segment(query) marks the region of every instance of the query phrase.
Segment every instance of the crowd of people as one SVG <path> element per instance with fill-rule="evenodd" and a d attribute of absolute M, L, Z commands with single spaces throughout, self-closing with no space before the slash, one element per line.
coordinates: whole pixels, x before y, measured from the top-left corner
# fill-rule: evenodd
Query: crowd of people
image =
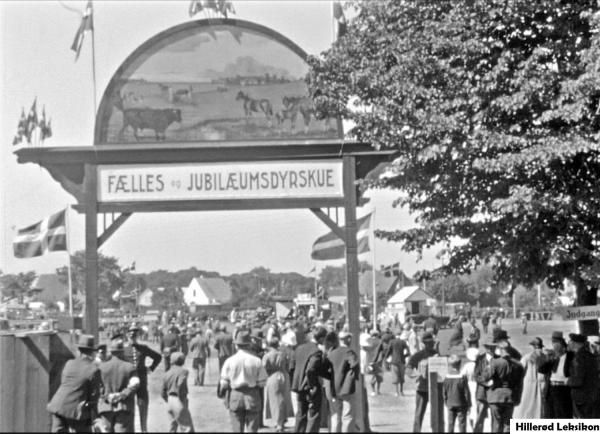
<path fill-rule="evenodd" d="M 209 319 L 202 321 L 176 317 L 156 328 L 151 324 L 119 324 L 106 330 L 108 343 L 95 347 L 93 336 L 79 335 L 77 344 L 79 355 L 64 366 L 60 386 L 48 405 L 53 421 L 52 432 L 82 431 L 111 432 L 134 432 L 136 408 L 141 432 L 148 432 L 148 373 L 163 363 L 162 397 L 166 404 L 171 431 L 194 432 L 188 401 L 188 369 L 184 368 L 186 357 L 191 359 L 192 374 L 190 384 L 204 387 L 207 362 L 212 355 L 218 359 L 219 379 L 216 393 L 224 402 L 230 415 L 231 432 L 256 432 L 269 419 L 278 433 L 290 428 L 294 432 L 316 432 L 325 427 L 331 432 L 369 432 L 367 386 L 372 397 L 380 394 L 383 373 L 389 370 L 396 396 L 403 395 L 406 376 L 416 384 L 413 432 L 420 432 L 429 399 L 428 358 L 440 355 L 438 322 L 432 315 L 421 324 L 406 323 L 394 330 L 364 327 L 359 336 L 353 336 L 342 319 L 323 321 L 314 315 L 285 320 L 274 317 L 247 319 L 231 317 L 229 323 Z M 523 356 L 510 343 L 508 333 L 497 324 L 496 318 L 481 320 L 482 333 L 474 317 L 455 320 L 449 341 L 448 369 L 441 390 L 447 410 L 447 431 L 474 432 L 483 432 L 486 418 L 490 418 L 492 432 L 508 431 L 510 418 L 581 418 L 600 417 L 600 382 L 598 378 L 600 362 L 600 341 L 570 333 L 568 344 L 559 331 L 550 335 L 551 349 L 546 349 L 540 337 L 530 340 L 531 351 Z M 139 342 L 140 336 L 158 345 L 159 351 Z M 287 419 L 294 416 L 294 427 L 286 427 Z M 354 338 L 359 349 L 358 353 L 353 350 Z M 493 327 L 486 333 L 488 322 Z"/>

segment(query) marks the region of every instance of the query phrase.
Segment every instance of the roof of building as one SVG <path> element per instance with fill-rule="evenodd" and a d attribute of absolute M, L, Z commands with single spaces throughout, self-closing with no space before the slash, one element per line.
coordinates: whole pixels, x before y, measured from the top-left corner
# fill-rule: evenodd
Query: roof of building
<path fill-rule="evenodd" d="M 232 294 L 231 288 L 228 282 L 226 282 L 223 278 L 217 277 L 203 277 L 202 276 L 192 279 L 189 286 L 191 286 L 193 280 L 196 280 L 205 293 L 208 299 L 215 301 L 220 304 L 226 304 L 231 302 Z"/>
<path fill-rule="evenodd" d="M 402 283 L 402 277 L 390 275 L 388 278 L 383 271 L 377 270 L 375 271 L 376 289 L 377 293 L 380 294 L 394 293 L 399 288 Z M 359 290 L 361 295 L 372 295 L 373 289 L 373 270 L 366 270 L 359 274 Z"/>
<path fill-rule="evenodd" d="M 387 303 L 390 304 L 406 302 L 417 301 L 423 301 L 434 298 L 418 286 L 405 286 L 397 292 L 389 299 Z"/>
<path fill-rule="evenodd" d="M 33 281 L 31 286 L 32 290 L 37 290 L 41 292 L 35 296 L 37 301 L 41 301 L 47 303 L 53 303 L 64 300 L 68 295 L 68 286 L 67 282 L 63 281 L 61 277 L 56 274 L 41 274 Z"/>

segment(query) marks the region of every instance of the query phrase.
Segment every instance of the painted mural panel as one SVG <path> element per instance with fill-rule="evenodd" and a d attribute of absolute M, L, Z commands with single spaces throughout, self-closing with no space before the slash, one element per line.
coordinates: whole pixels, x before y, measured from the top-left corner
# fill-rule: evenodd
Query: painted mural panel
<path fill-rule="evenodd" d="M 125 143 L 265 140 L 274 139 L 318 139 L 339 137 L 336 119 L 317 120 L 312 102 L 308 97 L 308 89 L 304 80 L 309 68 L 302 57 L 276 38 L 253 29 L 227 24 L 219 24 L 188 29 L 165 37 L 132 59 L 118 78 L 114 79 L 98 119 L 101 123 L 98 138 L 99 143 Z"/>

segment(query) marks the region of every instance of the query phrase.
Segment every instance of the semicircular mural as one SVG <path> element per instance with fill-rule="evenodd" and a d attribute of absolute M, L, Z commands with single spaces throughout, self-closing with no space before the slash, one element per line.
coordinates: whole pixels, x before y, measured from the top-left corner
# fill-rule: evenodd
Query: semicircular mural
<path fill-rule="evenodd" d="M 308 68 L 301 50 L 291 42 L 279 34 L 248 22 L 222 20 L 217 24 L 208 24 L 197 21 L 168 30 L 150 40 L 135 51 L 119 69 L 106 90 L 97 119 L 96 144 L 169 142 L 272 140 L 276 139 L 301 139 L 308 140 L 340 137 L 337 119 L 317 120 L 305 80 Z"/>

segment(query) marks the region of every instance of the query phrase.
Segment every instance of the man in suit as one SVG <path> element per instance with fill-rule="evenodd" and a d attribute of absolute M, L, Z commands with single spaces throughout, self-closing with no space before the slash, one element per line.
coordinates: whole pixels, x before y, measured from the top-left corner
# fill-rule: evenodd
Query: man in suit
<path fill-rule="evenodd" d="M 510 432 L 510 422 L 515 406 L 519 406 L 523 388 L 524 369 L 521 364 L 512 358 L 508 349 L 510 345 L 506 342 L 498 343 L 499 357 L 492 359 L 484 374 L 484 379 L 488 381 L 492 381 L 488 394 L 488 402 L 490 406 L 492 417 L 492 432 Z"/>
<path fill-rule="evenodd" d="M 140 383 L 135 366 L 131 363 L 122 360 L 124 344 L 121 336 L 116 336 L 111 341 L 109 348 L 111 354 L 111 358 L 100 365 L 100 369 L 104 386 L 104 392 L 98 404 L 98 412 L 101 418 L 103 425 L 111 432 L 133 432 L 134 428 L 133 423 L 133 415 L 135 407 L 135 393 Z"/>
<path fill-rule="evenodd" d="M 170 421 L 170 432 L 187 432 L 193 432 L 194 430 L 192 419 L 188 406 L 188 390 L 187 385 L 188 371 L 183 366 L 185 359 L 184 353 L 176 352 L 170 355 L 172 368 L 166 373 L 163 381 L 162 394 L 163 399 L 167 404 Z"/>
<path fill-rule="evenodd" d="M 494 342 L 500 346 L 501 344 L 505 348 L 509 356 L 515 360 L 519 361 L 522 357 L 521 353 L 512 346 L 509 341 L 509 337 L 506 330 L 502 329 L 498 329 L 493 336 Z"/>
<path fill-rule="evenodd" d="M 344 330 L 339 333 L 340 346 L 330 351 L 327 356 L 333 368 L 333 378 L 331 382 L 332 390 L 332 408 L 330 408 L 331 417 L 330 422 L 330 432 L 335 433 L 343 432 L 344 433 L 359 431 L 359 423 L 356 417 L 356 394 L 362 391 L 357 389 L 357 381 L 359 377 L 359 360 L 357 355 L 350 347 L 352 339 L 352 334 Z"/>
<path fill-rule="evenodd" d="M 327 331 L 324 327 L 319 327 L 314 330 L 309 341 L 297 347 L 294 354 L 294 373 L 292 381 L 292 391 L 296 392 L 297 396 L 297 410 L 296 417 L 295 432 L 319 432 L 321 421 L 322 387 L 319 381 L 319 377 L 330 379 L 332 378 L 327 369 L 322 350 Z"/>
<path fill-rule="evenodd" d="M 199 386 L 204 386 L 204 382 L 206 363 L 210 355 L 210 348 L 208 339 L 203 334 L 201 329 L 197 329 L 194 333 L 194 336 L 190 342 L 190 353 L 192 357 L 192 367 L 195 372 L 194 385 Z"/>
<path fill-rule="evenodd" d="M 90 335 L 79 335 L 77 345 L 79 356 L 66 362 L 61 375 L 61 384 L 48 404 L 47 409 L 52 415 L 52 433 L 64 433 L 72 431 L 79 432 L 91 432 L 92 424 L 96 414 L 97 401 L 102 392 L 102 381 L 100 371 L 95 362 L 95 352 L 94 337 Z"/>
<path fill-rule="evenodd" d="M 485 353 L 480 354 L 475 358 L 474 376 L 477 383 L 476 391 L 477 407 L 477 418 L 474 425 L 473 431 L 477 433 L 483 432 L 484 423 L 488 415 L 489 404 L 487 399 L 491 383 L 487 380 L 484 379 L 484 374 L 489 367 L 490 363 L 496 356 L 495 351 L 497 344 L 488 340 L 488 342 L 484 343 Z"/>
<path fill-rule="evenodd" d="M 215 338 L 215 343 L 214 347 L 217 352 L 217 354 L 219 365 L 219 369 L 221 372 L 225 360 L 233 354 L 233 339 L 232 335 L 228 333 L 225 326 L 218 327 L 218 333 Z"/>
<path fill-rule="evenodd" d="M 136 368 L 137 375 L 140 381 L 140 384 L 136 392 L 138 409 L 140 420 L 140 428 L 143 433 L 147 433 L 147 422 L 149 398 L 148 389 L 148 369 L 146 366 L 146 359 L 150 358 L 152 362 L 149 368 L 152 373 L 157 368 L 161 360 L 161 355 L 147 346 L 138 342 L 138 336 L 141 329 L 136 324 L 132 324 L 129 328 L 127 336 L 128 338 L 124 345 L 123 354 L 123 360 L 133 364 Z"/>
<path fill-rule="evenodd" d="M 567 351 L 567 344 L 561 331 L 554 331 L 551 336 L 552 350 L 547 359 L 538 369 L 538 373 L 544 374 L 548 383 L 548 387 L 543 396 L 543 417 L 547 419 L 571 419 L 573 415 L 570 389 L 567 385 L 567 380 L 574 353 Z"/>
<path fill-rule="evenodd" d="M 579 334 L 571 333 L 569 345 L 574 355 L 569 371 L 569 375 L 565 384 L 571 388 L 571 397 L 573 408 L 573 418 L 594 418 L 597 405 L 598 405 L 598 374 L 596 361 L 593 355 L 585 348 L 586 336 Z"/>
<path fill-rule="evenodd" d="M 180 351 L 181 347 L 180 339 L 177 333 L 177 328 L 174 323 L 168 328 L 168 333 L 164 335 L 161 341 L 160 348 L 164 361 L 165 372 L 169 371 L 170 365 L 170 354 L 175 352 Z"/>
<path fill-rule="evenodd" d="M 438 355 L 435 339 L 431 332 L 425 332 L 422 336 L 422 341 L 424 348 L 410 357 L 408 364 L 408 375 L 413 378 L 417 377 L 415 414 L 413 426 L 413 432 L 421 432 L 422 423 L 428 402 L 429 398 L 429 391 L 428 387 L 429 383 L 428 374 L 428 358 Z"/>

